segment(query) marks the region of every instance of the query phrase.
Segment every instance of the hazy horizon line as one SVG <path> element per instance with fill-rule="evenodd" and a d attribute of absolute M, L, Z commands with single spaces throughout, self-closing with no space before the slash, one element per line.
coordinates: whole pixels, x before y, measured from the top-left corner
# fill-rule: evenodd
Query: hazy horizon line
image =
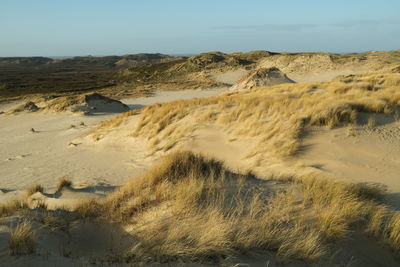
<path fill-rule="evenodd" d="M 225 52 L 218 50 L 214 50 L 206 51 L 195 53 L 173 53 L 151 52 L 124 53 L 112 54 L 89 54 L 67 55 L 40 55 L 20 56 L 16 55 L 8 56 L 0 56 L 0 58 L 19 58 L 40 57 L 56 59 L 70 58 L 79 57 L 97 57 L 120 56 L 141 54 L 161 54 L 171 56 L 179 56 L 188 57 L 204 53 L 219 52 L 227 54 L 234 53 L 246 53 L 254 51 L 265 51 L 273 53 L 317 53 L 340 54 L 355 54 L 378 51 L 394 51 L 398 49 L 382 50 L 370 50 L 348 51 L 323 51 L 319 50 L 313 51 L 276 51 L 266 50 L 256 49 L 258 50 L 241 51 Z"/>

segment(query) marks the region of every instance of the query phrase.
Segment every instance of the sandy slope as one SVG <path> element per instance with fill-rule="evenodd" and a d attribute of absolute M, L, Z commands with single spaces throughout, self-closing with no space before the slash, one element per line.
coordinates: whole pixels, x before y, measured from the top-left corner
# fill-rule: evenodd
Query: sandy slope
<path fill-rule="evenodd" d="M 244 69 L 236 69 L 238 70 L 233 70 L 214 74 L 213 77 L 217 82 L 221 82 L 226 84 L 231 85 L 235 84 L 239 79 L 245 75 L 248 71 Z"/>
<path fill-rule="evenodd" d="M 157 91 L 154 96 L 149 97 L 129 98 L 124 98 L 119 100 L 127 105 L 132 109 L 135 108 L 139 108 L 143 106 L 151 105 L 157 103 L 169 102 L 169 101 L 189 99 L 196 98 L 204 98 L 213 96 L 221 93 L 227 90 L 226 86 L 225 87 L 217 88 L 206 90 L 198 90 L 190 89 L 192 90 L 168 91 Z"/>
<path fill-rule="evenodd" d="M 183 149 L 186 149 L 212 157 L 222 161 L 226 164 L 226 167 L 235 172 L 244 173 L 249 170 L 251 163 L 247 160 L 245 158 L 251 151 L 256 144 L 251 138 L 240 139 L 231 139 L 221 128 L 209 126 L 203 126 L 195 131 L 191 138 L 191 140 L 184 145 Z"/>
<path fill-rule="evenodd" d="M 85 187 L 96 186 L 109 186 L 121 185 L 128 179 L 145 170 L 148 166 L 144 156 L 145 152 L 142 143 L 132 140 L 133 144 L 127 145 L 125 137 L 122 143 L 118 136 L 124 137 L 128 132 L 121 131 L 117 137 L 110 140 L 102 140 L 98 142 L 87 141 L 83 136 L 94 128 L 101 122 L 113 118 L 116 113 L 105 113 L 89 116 L 67 112 L 63 113 L 22 113 L 16 115 L 0 115 L 0 189 L 6 193 L 1 193 L 0 200 L 4 201 L 15 195 L 18 189 L 22 189 L 37 184 L 41 185 L 50 192 L 54 191 L 58 180 L 63 177 L 69 179 L 77 186 Z M 221 93 L 225 88 L 211 90 L 192 90 L 176 92 L 172 91 L 156 93 L 153 97 L 127 99 L 121 100 L 132 108 L 137 108 L 147 105 L 179 99 L 187 99 L 197 97 L 207 97 Z M 10 108 L 14 105 L 9 103 L 5 106 L 0 106 L 0 110 Z M 70 194 L 69 198 L 76 197 Z M 35 132 L 30 131 L 32 127 Z M 82 121 L 85 125 L 80 125 Z"/>
<path fill-rule="evenodd" d="M 72 189 L 65 189 L 55 198 L 38 193 L 34 194 L 31 198 L 44 201 L 50 209 L 62 205 L 72 206 L 81 198 L 105 195 L 113 186 L 123 184 L 127 179 L 147 169 L 156 157 L 145 158 L 146 150 L 140 140 L 135 138 L 126 138 L 138 116 L 130 116 L 128 126 L 122 125 L 111 136 L 95 141 L 84 135 L 97 126 L 99 122 L 112 118 L 115 114 L 92 116 L 74 115 L 70 113 L 53 114 L 23 113 L 16 115 L 0 115 L 0 160 L 1 189 L 16 190 L 38 183 L 42 184 L 48 192 L 54 191 L 57 179 L 66 175 L 75 183 Z M 387 186 L 391 195 L 389 199 L 393 205 L 400 204 L 396 198 L 400 192 L 397 176 L 400 170 L 398 159 L 400 155 L 400 125 L 391 118 L 377 117 L 376 120 L 382 125 L 375 128 L 360 126 L 353 128 L 339 128 L 331 130 L 324 128 L 316 128 L 305 137 L 303 144 L 304 150 L 293 161 L 294 165 L 301 163 L 323 173 L 341 177 L 357 182 L 379 182 Z M 62 247 L 66 239 L 61 232 L 55 234 L 45 229 L 39 228 L 41 255 L 49 254 L 49 258 L 25 257 L 21 260 L 8 256 L 5 249 L 1 250 L 0 254 L 8 265 L 22 266 L 36 263 L 45 266 L 70 266 L 74 264 L 88 264 L 88 259 L 69 258 L 63 255 L 71 250 L 74 255 L 94 255 L 103 256 L 115 247 L 115 241 L 130 238 L 123 229 L 111 228 L 107 225 L 87 223 L 78 224 L 72 231 L 70 237 L 71 243 Z M 245 157 L 257 143 L 252 138 L 230 139 L 222 127 L 203 126 L 196 129 L 185 144 L 184 148 L 223 160 L 230 169 L 244 172 L 253 162 Z M 346 241 L 338 243 L 335 248 L 336 253 L 332 257 L 332 262 L 338 262 L 337 266 L 347 263 L 357 266 L 391 266 L 397 263 L 391 254 L 374 241 L 361 236 L 355 236 Z M 176 99 L 211 96 L 220 93 L 223 89 L 210 91 L 172 92 L 162 92 L 148 98 L 125 99 L 121 101 L 133 108 Z M 257 266 L 264 266 L 266 261 L 275 263 L 272 255 L 253 256 L 239 260 Z M 9 228 L 18 218 L 11 218 L 0 229 L 0 244 L 7 242 Z M 9 192 L 0 194 L 0 201 L 6 200 Z M 98 235 L 99 232 L 109 232 L 109 235 Z M 300 263 L 291 266 L 307 266 Z M 36 132 L 30 132 L 29 128 L 34 128 Z M 93 239 L 99 242 L 93 245 Z M 82 120 L 85 125 L 79 125 Z M 71 128 L 71 123 L 77 126 Z"/>
<path fill-rule="evenodd" d="M 332 174 L 337 177 L 358 183 L 369 183 L 380 184 L 388 190 L 387 199 L 391 205 L 398 209 L 400 208 L 400 126 L 399 122 L 394 122 L 372 128 L 365 126 L 352 126 L 330 130 L 322 128 L 312 130 L 309 137 L 304 139 L 303 146 L 303 152 L 299 154 L 296 160 L 301 160 L 305 165 L 310 165 L 326 174 Z"/>
<path fill-rule="evenodd" d="M 107 151 L 100 148 L 91 148 L 71 140 L 86 132 L 102 120 L 113 117 L 112 115 L 96 116 L 77 116 L 69 114 L 37 114 L 33 113 L 14 116 L 4 116 L 0 118 L 1 128 L 0 140 L 1 146 L 0 172 L 2 188 L 8 188 L 12 189 L 23 188 L 37 183 L 47 186 L 54 186 L 59 178 L 66 176 L 76 182 L 83 180 L 91 183 L 110 182 L 106 177 L 114 177 L 112 181 L 120 184 L 121 180 L 132 174 L 134 168 L 130 167 L 129 161 L 124 153 L 115 148 Z M 79 122 L 85 122 L 82 127 Z M 30 132 L 31 127 L 36 132 Z M 76 125 L 72 129 L 71 125 Z"/>
<path fill-rule="evenodd" d="M 290 175 L 304 173 L 312 173 L 357 183 L 372 183 L 387 189 L 386 201 L 396 208 L 400 208 L 400 160 L 400 124 L 394 118 L 383 115 L 376 114 L 372 115 L 362 115 L 357 125 L 329 129 L 325 127 L 316 127 L 308 130 L 304 136 L 300 150 L 294 157 L 288 159 L 284 162 L 273 162 L 269 165 L 257 165 L 253 158 L 246 157 L 257 147 L 257 138 L 232 138 L 223 127 L 214 125 L 199 125 L 194 132 L 179 145 L 179 149 L 191 150 L 223 161 L 230 170 L 243 173 L 251 169 L 260 177 L 268 178 L 271 174 L 276 175 Z M 135 125 L 139 116 L 132 116 L 126 119 L 126 124 L 112 130 L 110 135 L 105 134 L 100 142 L 111 144 L 131 140 L 141 140 L 133 137 L 125 138 L 129 130 L 125 125 Z M 368 127 L 367 122 L 370 116 L 375 117 L 378 125 L 374 127 Z M 165 153 L 161 151 L 153 154 L 152 159 L 156 159 Z"/>

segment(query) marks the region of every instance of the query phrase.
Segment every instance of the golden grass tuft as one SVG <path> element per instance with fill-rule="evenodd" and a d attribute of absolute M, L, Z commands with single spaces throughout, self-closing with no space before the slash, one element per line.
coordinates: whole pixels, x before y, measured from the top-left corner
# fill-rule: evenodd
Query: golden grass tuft
<path fill-rule="evenodd" d="M 21 209 L 28 208 L 27 202 L 24 200 L 14 200 L 0 205 L 0 217 L 2 217 L 10 215 Z"/>
<path fill-rule="evenodd" d="M 226 171 L 222 163 L 212 159 L 208 159 L 190 152 L 180 152 L 169 155 L 142 177 L 131 181 L 103 200 L 84 201 L 77 211 L 84 217 L 100 217 L 109 221 L 122 223 L 132 226 L 131 234 L 138 239 L 126 256 L 132 259 L 146 261 L 150 259 L 158 261 L 170 261 L 176 259 L 200 261 L 212 258 L 226 257 L 233 254 L 253 249 L 268 249 L 277 250 L 282 257 L 311 260 L 321 257 L 326 251 L 319 233 L 307 225 L 306 221 L 300 220 L 298 214 L 301 205 L 293 201 L 294 197 L 290 192 L 274 195 L 267 186 L 255 189 L 249 181 L 258 183 L 252 175 L 238 177 Z"/>
<path fill-rule="evenodd" d="M 375 118 L 370 117 L 368 120 L 367 125 L 369 128 L 372 128 L 376 126 L 377 124 L 377 122 Z"/>
<path fill-rule="evenodd" d="M 44 190 L 42 186 L 40 185 L 35 185 L 27 189 L 27 196 L 30 196 L 37 192 L 43 193 L 43 189 Z"/>
<path fill-rule="evenodd" d="M 57 192 L 59 192 L 65 187 L 67 188 L 72 186 L 72 182 L 69 180 L 65 178 L 61 178 L 58 183 L 57 186 Z"/>
<path fill-rule="evenodd" d="M 356 228 L 382 241 L 396 253 L 400 253 L 400 214 L 377 202 L 383 192 L 382 187 L 366 184 L 352 184 L 316 176 L 286 177 L 274 177 L 280 180 L 278 188 L 274 186 L 275 180 L 259 180 L 250 172 L 244 175 L 235 174 L 226 170 L 221 162 L 185 151 L 171 153 L 141 177 L 132 180 L 103 199 L 95 199 L 83 200 L 73 213 L 66 210 L 60 212 L 40 210 L 38 222 L 51 230 L 68 232 L 72 225 L 82 219 L 98 219 L 121 225 L 132 237 L 130 247 L 121 253 L 123 260 L 139 262 L 174 262 L 179 261 L 210 262 L 217 263 L 223 259 L 251 251 L 274 251 L 282 258 L 310 262 L 321 262 L 329 255 L 332 242 L 348 239 Z M 34 239 L 30 223 L 25 222 L 14 229 L 10 243 L 10 253 L 15 255 L 34 251 Z M 3 214 L 10 214 L 21 208 L 16 202 L 4 209 Z"/>
<path fill-rule="evenodd" d="M 131 235 L 136 239 L 127 255 L 130 260 L 146 261 L 151 260 L 166 262 L 178 259 L 196 261 L 221 258 L 252 250 L 275 250 L 281 257 L 309 261 L 315 261 L 326 255 L 332 242 L 348 238 L 356 223 L 365 227 L 365 231 L 384 241 L 397 252 L 400 230 L 397 212 L 391 212 L 380 215 L 374 214 L 382 207 L 376 201 L 382 191 L 364 184 L 351 184 L 310 176 L 286 179 L 288 184 L 296 184 L 295 189 L 277 191 L 251 175 L 237 176 L 226 171 L 220 162 L 187 152 L 170 154 L 144 176 L 133 180 L 110 195 L 106 199 L 86 201 L 77 210 L 84 217 L 99 217 L 113 222 L 129 225 Z"/>
<path fill-rule="evenodd" d="M 8 244 L 8 247 L 10 255 L 25 255 L 34 253 L 36 249 L 35 235 L 32 230 L 32 226 L 31 222 L 27 221 L 23 221 L 22 223 L 18 224 L 15 228 L 11 230 L 10 237 Z"/>

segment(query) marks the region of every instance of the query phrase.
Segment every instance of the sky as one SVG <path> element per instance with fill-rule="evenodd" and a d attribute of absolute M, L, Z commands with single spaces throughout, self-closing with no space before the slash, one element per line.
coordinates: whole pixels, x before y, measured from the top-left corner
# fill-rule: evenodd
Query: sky
<path fill-rule="evenodd" d="M 400 49 L 400 0 L 337 0 L 333 1 L 311 0 L 129 0 L 0 0 L 0 56 L 67 56 L 90 55 L 117 55 L 139 53 L 190 54 L 211 51 L 229 52 L 259 50 L 296 52 L 317 51 L 337 53 Z"/>

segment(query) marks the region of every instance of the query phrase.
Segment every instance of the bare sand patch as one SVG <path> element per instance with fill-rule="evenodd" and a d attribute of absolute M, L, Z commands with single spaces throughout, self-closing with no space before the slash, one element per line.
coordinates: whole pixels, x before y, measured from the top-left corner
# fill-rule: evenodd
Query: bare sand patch
<path fill-rule="evenodd" d="M 322 128 L 313 129 L 310 133 L 309 137 L 305 138 L 302 146 L 304 151 L 299 153 L 298 159 L 305 164 L 313 167 L 324 173 L 332 174 L 333 176 L 357 183 L 365 183 L 380 184 L 388 190 L 386 198 L 395 208 L 400 208 L 400 124 L 395 122 L 384 124 L 383 120 L 377 118 L 377 123 L 381 122 L 381 125 L 371 127 L 367 124 L 361 125 L 354 125 L 330 130 Z"/>
<path fill-rule="evenodd" d="M 148 167 L 144 157 L 144 153 L 142 142 L 127 143 L 125 138 L 128 134 L 127 129 L 121 130 L 115 138 L 103 140 L 96 142 L 83 138 L 86 134 L 96 128 L 98 124 L 114 117 L 114 113 L 102 112 L 98 113 L 90 115 L 74 114 L 69 112 L 57 113 L 22 113 L 17 116 L 1 114 L 0 119 L 0 189 L 13 191 L 29 187 L 38 183 L 47 189 L 54 190 L 57 182 L 61 177 L 66 177 L 75 183 L 83 182 L 89 185 L 120 185 L 130 178 L 141 172 Z M 206 97 L 218 94 L 227 88 L 220 89 L 158 92 L 152 97 L 125 99 L 121 101 L 132 108 L 183 98 L 188 99 L 196 97 Z M 5 104 L 0 107 L 11 108 L 21 103 L 19 102 Z M 104 99 L 96 99 L 92 101 L 100 101 L 102 105 Z M 117 103 L 118 107 L 124 104 Z"/>
<path fill-rule="evenodd" d="M 213 78 L 218 82 L 224 83 L 225 84 L 232 85 L 234 84 L 249 71 L 245 69 L 237 69 L 235 70 L 231 70 L 219 73 L 217 73 L 213 74 Z"/>

